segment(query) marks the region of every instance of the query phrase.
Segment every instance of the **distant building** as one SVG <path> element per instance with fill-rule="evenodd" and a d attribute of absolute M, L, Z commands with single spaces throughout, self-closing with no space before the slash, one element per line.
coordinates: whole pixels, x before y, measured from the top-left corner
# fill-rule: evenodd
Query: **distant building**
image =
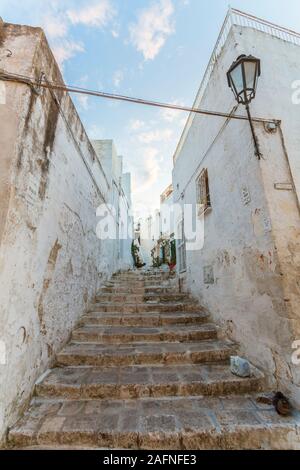
<path fill-rule="evenodd" d="M 120 269 L 123 269 L 132 267 L 131 245 L 133 238 L 133 221 L 131 195 L 131 177 L 130 173 L 123 173 L 123 157 L 118 155 L 114 144 L 113 140 L 93 140 L 92 144 L 103 166 L 105 173 L 110 185 L 108 195 L 108 199 L 114 210 L 114 214 L 116 219 L 116 230 L 117 236 L 115 240 L 111 240 L 113 254 L 113 258 L 116 258 Z"/>
<path fill-rule="evenodd" d="M 156 265 L 168 264 L 173 269 L 176 264 L 176 247 L 174 229 L 173 195 L 173 188 L 171 183 L 163 192 L 160 197 L 160 209 L 158 215 L 158 232 L 159 234 L 156 238 L 156 242 L 152 250 L 152 257 Z"/>

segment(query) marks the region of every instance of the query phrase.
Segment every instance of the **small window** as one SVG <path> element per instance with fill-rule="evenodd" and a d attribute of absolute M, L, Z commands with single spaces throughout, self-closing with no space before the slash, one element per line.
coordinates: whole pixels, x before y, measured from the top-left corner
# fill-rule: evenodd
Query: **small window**
<path fill-rule="evenodd" d="M 208 173 L 207 169 L 203 169 L 198 177 L 196 181 L 197 196 L 198 214 L 199 216 L 204 213 L 210 208 L 211 208 L 210 195 L 209 188 Z"/>

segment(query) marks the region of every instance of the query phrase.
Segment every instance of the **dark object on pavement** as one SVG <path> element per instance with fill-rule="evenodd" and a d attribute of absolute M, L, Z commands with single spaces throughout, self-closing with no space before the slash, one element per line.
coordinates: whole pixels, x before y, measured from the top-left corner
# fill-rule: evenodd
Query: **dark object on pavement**
<path fill-rule="evenodd" d="M 276 392 L 273 398 L 273 404 L 278 414 L 285 416 L 291 413 L 291 406 L 288 399 L 280 392 Z"/>
<path fill-rule="evenodd" d="M 273 398 L 274 397 L 265 395 L 261 395 L 256 397 L 256 402 L 261 404 L 272 405 L 273 403 Z"/>

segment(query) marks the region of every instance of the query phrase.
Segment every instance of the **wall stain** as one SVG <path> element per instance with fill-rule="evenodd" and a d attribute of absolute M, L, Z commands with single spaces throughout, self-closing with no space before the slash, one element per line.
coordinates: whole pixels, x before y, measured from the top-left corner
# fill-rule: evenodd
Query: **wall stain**
<path fill-rule="evenodd" d="M 46 327 L 44 319 L 44 299 L 50 285 L 55 268 L 57 260 L 58 254 L 62 246 L 58 241 L 58 239 L 56 239 L 55 243 L 52 248 L 49 255 L 43 283 L 42 291 L 39 297 L 38 306 L 38 313 L 41 331 L 42 334 L 46 335 Z"/>

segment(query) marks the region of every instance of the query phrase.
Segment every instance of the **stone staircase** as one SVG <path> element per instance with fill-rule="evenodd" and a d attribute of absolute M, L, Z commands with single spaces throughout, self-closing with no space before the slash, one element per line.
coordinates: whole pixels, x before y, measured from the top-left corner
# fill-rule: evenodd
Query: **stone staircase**
<path fill-rule="evenodd" d="M 296 416 L 281 418 L 270 405 L 259 402 L 256 396 L 265 383 L 262 373 L 253 367 L 251 378 L 240 378 L 230 373 L 229 358 L 237 349 L 233 343 L 218 338 L 217 329 L 210 321 L 209 317 L 189 295 L 179 292 L 177 278 L 173 275 L 154 270 L 149 272 L 128 272 L 114 275 L 97 296 L 94 304 L 82 318 L 69 343 L 57 356 L 56 366 L 45 374 L 36 384 L 34 397 L 29 409 L 8 435 L 8 444 L 17 448 L 64 448 L 201 449 L 300 448 Z"/>

